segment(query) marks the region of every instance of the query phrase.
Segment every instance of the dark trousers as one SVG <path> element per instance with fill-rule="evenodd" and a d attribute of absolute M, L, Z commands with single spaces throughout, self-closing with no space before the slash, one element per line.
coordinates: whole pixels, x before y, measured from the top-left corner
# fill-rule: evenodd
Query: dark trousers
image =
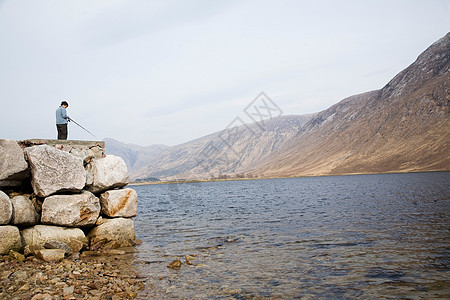
<path fill-rule="evenodd" d="M 67 140 L 68 132 L 68 128 L 67 124 L 56 124 L 57 128 L 58 135 L 57 139 L 60 140 Z"/>

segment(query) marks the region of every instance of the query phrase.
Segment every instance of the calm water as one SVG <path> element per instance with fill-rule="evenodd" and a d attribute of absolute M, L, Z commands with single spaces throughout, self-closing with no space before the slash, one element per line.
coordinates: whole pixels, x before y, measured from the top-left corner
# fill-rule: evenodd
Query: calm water
<path fill-rule="evenodd" d="M 145 242 L 138 248 L 136 266 L 149 278 L 147 283 L 157 297 L 174 298 L 241 299 L 266 298 L 333 298 L 406 298 L 411 299 L 450 298 L 450 173 L 433 173 L 373 175 L 241 181 L 161 185 L 134 186 L 139 195 L 138 216 L 135 220 L 136 235 Z M 184 263 L 178 271 L 166 267 L 173 259 L 179 259 Z M 185 255 L 193 255 L 192 265 L 185 264 Z"/>

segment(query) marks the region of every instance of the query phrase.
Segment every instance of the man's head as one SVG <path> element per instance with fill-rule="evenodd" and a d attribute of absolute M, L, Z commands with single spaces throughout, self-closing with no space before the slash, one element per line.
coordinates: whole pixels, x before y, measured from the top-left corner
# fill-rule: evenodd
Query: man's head
<path fill-rule="evenodd" d="M 61 102 L 61 106 L 62 106 L 66 108 L 69 106 L 68 103 L 69 102 L 63 101 Z"/>

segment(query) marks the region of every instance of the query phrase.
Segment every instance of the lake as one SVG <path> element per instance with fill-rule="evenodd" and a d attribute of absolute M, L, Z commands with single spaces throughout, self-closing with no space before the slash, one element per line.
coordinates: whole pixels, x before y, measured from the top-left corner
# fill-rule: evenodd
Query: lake
<path fill-rule="evenodd" d="M 290 299 L 407 298 L 411 299 L 430 298 L 450 298 L 450 172 L 340 176 L 215 182 L 132 186 L 138 192 L 138 215 L 135 219 L 136 236 L 144 241 L 136 253 L 135 264 L 148 279 L 147 284 L 154 296 L 164 298 L 251 299 L 257 298 Z M 168 269 L 167 265 L 177 258 L 183 262 L 179 270 Z"/>

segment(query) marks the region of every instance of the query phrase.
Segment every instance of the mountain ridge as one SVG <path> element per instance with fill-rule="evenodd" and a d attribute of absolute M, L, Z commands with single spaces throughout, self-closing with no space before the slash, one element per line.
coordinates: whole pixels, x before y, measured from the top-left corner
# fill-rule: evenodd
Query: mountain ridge
<path fill-rule="evenodd" d="M 318 113 L 298 116 L 283 116 L 265 121 L 265 129 L 256 123 L 243 125 L 235 129 L 232 146 L 227 145 L 227 141 L 223 137 L 226 130 L 213 133 L 179 145 L 148 151 L 137 160 L 126 159 L 132 166 L 130 174 L 132 180 L 156 177 L 164 180 L 185 179 L 202 179 L 236 177 L 285 177 L 331 175 L 450 170 L 449 142 L 450 138 L 450 77 L 449 72 L 450 50 L 450 32 L 421 53 L 414 62 L 395 76 L 382 88 L 348 97 Z M 135 147 L 134 150 L 122 151 L 122 155 L 132 156 L 133 151 L 144 151 Z"/>
<path fill-rule="evenodd" d="M 450 166 L 448 141 L 450 136 L 449 109 L 450 96 L 449 85 L 450 33 L 420 54 L 416 61 L 399 73 L 381 89 L 349 97 L 316 115 L 293 140 L 290 149 L 282 149 L 252 171 L 268 177 L 289 176 L 338 175 L 345 174 L 428 171 L 449 170 Z"/>

